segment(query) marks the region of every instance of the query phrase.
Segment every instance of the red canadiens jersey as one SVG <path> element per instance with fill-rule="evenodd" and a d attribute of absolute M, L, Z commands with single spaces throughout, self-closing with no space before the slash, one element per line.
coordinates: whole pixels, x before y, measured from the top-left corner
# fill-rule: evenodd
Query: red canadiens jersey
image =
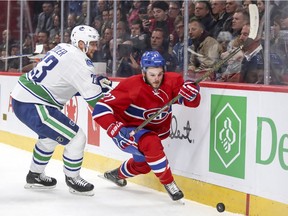
<path fill-rule="evenodd" d="M 141 74 L 133 76 L 121 81 L 116 87 L 116 88 L 98 102 L 95 107 L 93 113 L 93 119 L 102 127 L 106 129 L 117 120 L 123 122 L 126 127 L 137 127 L 165 105 L 175 97 L 177 96 L 180 89 L 184 82 L 183 78 L 180 74 L 172 72 L 165 72 L 164 79 L 159 89 L 155 90 L 149 85 L 145 83 Z M 144 127 L 147 129 L 156 132 L 161 139 L 167 138 L 170 133 L 170 128 L 172 112 L 172 107 L 170 106 Z M 198 94 L 196 98 L 191 102 L 185 102 L 185 105 L 191 107 L 197 107 L 200 102 L 200 94 Z"/>

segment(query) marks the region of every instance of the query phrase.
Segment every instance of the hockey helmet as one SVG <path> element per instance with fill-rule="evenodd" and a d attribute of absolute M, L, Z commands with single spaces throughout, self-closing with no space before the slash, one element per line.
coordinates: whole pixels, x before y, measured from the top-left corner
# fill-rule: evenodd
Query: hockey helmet
<path fill-rule="evenodd" d="M 147 69 L 149 67 L 163 67 L 165 71 L 165 64 L 166 64 L 165 60 L 158 51 L 147 51 L 142 55 L 140 64 L 141 66 L 141 68 L 145 73 Z"/>
<path fill-rule="evenodd" d="M 80 25 L 73 28 L 71 35 L 71 44 L 74 46 L 79 48 L 78 46 L 78 42 L 81 41 L 83 41 L 85 45 L 85 53 L 87 53 L 90 42 L 99 40 L 99 34 L 97 30 L 92 27 L 85 25 Z"/>

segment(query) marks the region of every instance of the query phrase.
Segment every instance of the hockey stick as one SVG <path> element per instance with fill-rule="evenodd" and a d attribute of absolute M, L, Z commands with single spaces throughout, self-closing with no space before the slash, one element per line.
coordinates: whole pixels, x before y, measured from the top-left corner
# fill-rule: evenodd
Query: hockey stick
<path fill-rule="evenodd" d="M 196 52 L 190 48 L 188 46 L 187 50 L 189 53 L 190 51 L 190 53 L 202 58 L 205 56 Z"/>
<path fill-rule="evenodd" d="M 241 45 L 234 50 L 225 58 L 218 62 L 213 65 L 213 67 L 208 70 L 202 77 L 198 78 L 195 82 L 196 85 L 208 77 L 213 72 L 218 70 L 225 63 L 235 55 L 246 46 L 250 45 L 253 42 L 257 35 L 259 26 L 259 15 L 257 6 L 254 4 L 250 4 L 249 6 L 250 22 L 250 31 L 248 37 L 244 44 Z M 175 97 L 161 108 L 155 113 L 147 119 L 141 124 L 133 131 L 130 132 L 131 137 L 132 136 L 147 125 L 149 123 L 156 117 L 161 113 L 168 108 L 178 100 L 181 96 L 182 95 L 178 95 Z"/>

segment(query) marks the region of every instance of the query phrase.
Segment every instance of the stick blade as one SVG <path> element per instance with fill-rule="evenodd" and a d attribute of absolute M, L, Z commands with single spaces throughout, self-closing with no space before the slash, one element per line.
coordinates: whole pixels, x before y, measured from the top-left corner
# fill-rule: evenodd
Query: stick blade
<path fill-rule="evenodd" d="M 257 8 L 256 4 L 249 4 L 250 23 L 250 32 L 248 38 L 250 38 L 254 40 L 257 37 L 259 25 L 259 17 L 258 6 Z"/>

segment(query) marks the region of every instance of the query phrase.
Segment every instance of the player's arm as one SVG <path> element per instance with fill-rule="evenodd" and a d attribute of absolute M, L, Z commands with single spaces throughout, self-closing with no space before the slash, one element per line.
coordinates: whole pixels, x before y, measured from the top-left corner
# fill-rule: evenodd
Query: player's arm
<path fill-rule="evenodd" d="M 175 103 L 176 103 L 190 107 L 198 107 L 200 103 L 201 98 L 200 93 L 200 86 L 193 81 L 191 80 L 184 81 L 183 76 L 179 75 L 175 76 L 174 76 L 172 84 L 173 97 L 179 99 L 176 99 Z"/>
<path fill-rule="evenodd" d="M 182 104 L 189 107 L 198 107 L 200 103 L 201 98 L 200 91 L 200 85 L 191 80 L 188 80 L 184 82 L 182 86 L 181 86 L 178 94 L 181 95 L 181 96 L 178 101 L 179 104 Z"/>
<path fill-rule="evenodd" d="M 127 83 L 123 80 L 112 90 L 101 99 L 96 104 L 93 111 L 93 119 L 103 128 L 107 130 L 107 129 L 112 123 L 116 123 L 117 121 L 115 115 L 115 114 L 119 113 L 123 113 L 131 103 L 130 95 L 128 94 L 129 90 L 127 86 Z"/>

